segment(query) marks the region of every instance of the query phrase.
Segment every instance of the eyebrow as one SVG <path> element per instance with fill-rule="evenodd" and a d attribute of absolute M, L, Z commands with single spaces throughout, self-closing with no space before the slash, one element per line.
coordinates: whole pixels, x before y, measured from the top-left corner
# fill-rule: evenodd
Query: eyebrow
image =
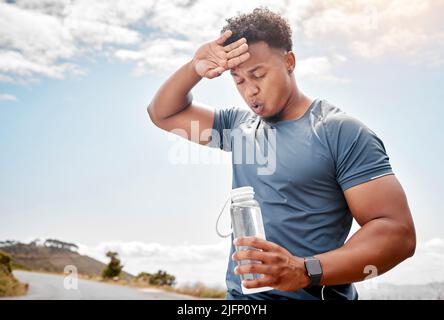
<path fill-rule="evenodd" d="M 257 70 L 264 67 L 264 65 L 263 64 L 259 64 L 257 65 L 248 71 L 246 72 L 251 73 L 252 73 Z M 233 75 L 238 75 L 233 71 L 231 69 L 230 73 Z"/>

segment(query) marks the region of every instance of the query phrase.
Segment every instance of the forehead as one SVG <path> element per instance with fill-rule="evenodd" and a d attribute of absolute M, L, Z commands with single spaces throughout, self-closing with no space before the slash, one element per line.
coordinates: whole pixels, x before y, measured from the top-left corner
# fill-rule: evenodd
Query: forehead
<path fill-rule="evenodd" d="M 250 55 L 249 59 L 235 67 L 231 68 L 232 72 L 246 71 L 259 64 L 265 66 L 269 66 L 277 62 L 277 58 L 276 51 L 271 49 L 265 41 L 261 41 L 250 45 L 249 44 L 248 51 Z"/>

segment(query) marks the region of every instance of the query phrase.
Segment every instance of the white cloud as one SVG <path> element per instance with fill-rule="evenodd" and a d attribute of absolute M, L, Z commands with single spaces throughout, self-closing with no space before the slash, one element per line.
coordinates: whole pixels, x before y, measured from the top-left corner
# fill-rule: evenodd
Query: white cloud
<path fill-rule="evenodd" d="M 435 51 L 426 50 L 431 43 L 437 44 L 444 43 L 444 33 L 438 34 L 417 33 L 413 31 L 404 29 L 392 28 L 392 29 L 380 37 L 379 37 L 377 41 L 363 41 L 357 40 L 350 43 L 350 48 L 356 53 L 363 57 L 371 59 L 377 57 L 383 56 L 385 54 L 392 54 L 403 50 L 405 56 L 413 58 L 410 62 L 415 63 L 427 61 L 427 64 L 438 64 L 442 62 L 442 57 L 437 56 Z M 436 59 L 431 60 L 428 58 L 436 56 Z M 438 46 L 432 49 L 437 49 L 440 47 Z M 444 49 L 443 45 L 441 49 Z"/>
<path fill-rule="evenodd" d="M 126 29 L 128 28 L 98 22 L 96 21 L 87 21 L 73 17 L 69 17 L 64 20 L 64 27 L 69 30 L 70 34 L 80 43 L 88 45 L 93 49 L 101 49 L 102 46 L 106 44 L 112 44 L 125 45 L 137 43 L 140 39 L 139 33 L 137 31 Z"/>
<path fill-rule="evenodd" d="M 58 58 L 71 58 L 77 51 L 71 35 L 64 29 L 61 21 L 55 17 L 36 12 L 32 12 L 20 9 L 16 6 L 3 3 L 0 3 L 0 46 L 12 50 L 19 51 L 25 56 L 30 57 L 34 60 L 43 63 L 48 63 Z"/>
<path fill-rule="evenodd" d="M 63 75 L 67 72 L 78 74 L 82 72 L 82 69 L 70 63 L 56 64 L 47 64 L 34 61 L 24 56 L 22 53 L 10 50 L 10 51 L 0 51 L 0 72 L 7 73 L 12 73 L 19 76 L 29 77 L 36 74 L 38 75 L 42 75 L 53 78 L 63 78 Z"/>
<path fill-rule="evenodd" d="M 180 40 L 170 38 L 160 39 L 161 38 L 147 41 L 141 46 L 139 50 L 127 50 L 123 49 L 115 51 L 115 57 L 123 61 L 136 61 L 137 65 L 134 73 L 139 75 L 149 72 L 165 71 L 170 72 L 172 71 L 187 61 L 191 59 L 193 50 L 193 46 L 190 41 Z"/>
<path fill-rule="evenodd" d="M 16 5 L 0 2 L 0 45 L 2 57 L 0 72 L 5 73 L 4 77 L 11 79 L 11 75 L 27 78 L 35 76 L 44 76 L 54 78 L 61 78 L 68 73 L 78 74 L 85 72 L 73 63 L 78 58 L 95 51 L 100 52 L 105 45 L 130 45 L 140 42 L 140 36 L 139 32 L 128 27 L 128 24 L 144 16 L 144 10 L 140 10 L 141 4 L 148 7 L 149 1 L 139 1 L 139 6 L 126 4 L 122 1 L 114 2 L 103 1 L 97 2 L 78 1 L 74 2 L 62 1 L 47 1 L 18 1 Z"/>
<path fill-rule="evenodd" d="M 301 66 L 304 77 L 315 78 L 320 81 L 345 82 L 334 74 L 339 63 L 330 57 L 338 53 L 345 57 L 358 56 L 369 60 L 386 56 L 405 57 L 408 62 L 434 64 L 444 63 L 444 32 L 439 14 L 444 8 L 444 2 L 428 0 L 392 0 L 388 1 L 374 0 L 341 0 L 330 2 L 319 0 L 290 2 L 286 1 L 243 1 L 231 0 L 215 2 L 183 0 L 168 1 L 138 0 L 129 2 L 122 0 L 75 1 L 61 0 L 19 0 L 12 4 L 0 2 L 0 50 L 14 63 L 2 66 L 0 80 L 43 76 L 62 79 L 66 73 L 79 72 L 75 65 L 77 60 L 85 55 L 101 55 L 110 56 L 122 61 L 132 61 L 135 65 L 134 74 L 162 71 L 170 72 L 191 57 L 197 47 L 205 41 L 210 41 L 217 36 L 227 17 L 233 16 L 238 12 L 250 12 L 254 7 L 265 5 L 287 17 L 294 30 L 294 43 L 312 52 L 312 56 L 305 57 L 306 66 Z"/>
<path fill-rule="evenodd" d="M 394 0 L 388 1 L 372 0 L 368 1 L 356 0 L 341 0 L 333 2 L 327 2 L 320 0 L 313 0 L 294 20 L 300 33 L 314 45 L 319 42 L 331 50 L 340 50 L 352 54 L 371 59 L 391 55 L 404 58 L 409 62 L 432 64 L 442 62 L 444 33 L 442 20 L 439 13 L 444 11 L 444 5 L 443 1 L 421 0 Z"/>
<path fill-rule="evenodd" d="M 342 78 L 338 77 L 333 74 L 333 68 L 337 65 L 346 61 L 345 57 L 341 56 L 337 56 L 334 60 L 327 57 L 312 57 L 298 61 L 296 67 L 296 73 L 298 77 L 320 82 L 339 83 L 347 83 L 349 80 Z"/>
<path fill-rule="evenodd" d="M 0 93 L 0 102 L 3 101 L 15 101 L 18 99 L 14 96 L 9 94 Z"/>
<path fill-rule="evenodd" d="M 60 21 L 54 17 L 34 12 L 29 12 L 8 4 L 0 3 L 0 48 L 7 48 L 0 51 L 0 72 L 25 78 L 31 77 L 35 75 L 57 78 L 62 78 L 65 72 L 74 69 L 72 65 L 67 63 L 57 63 L 57 59 L 68 59 L 74 56 L 78 50 L 75 46 L 72 41 L 71 35 L 64 30 Z"/>

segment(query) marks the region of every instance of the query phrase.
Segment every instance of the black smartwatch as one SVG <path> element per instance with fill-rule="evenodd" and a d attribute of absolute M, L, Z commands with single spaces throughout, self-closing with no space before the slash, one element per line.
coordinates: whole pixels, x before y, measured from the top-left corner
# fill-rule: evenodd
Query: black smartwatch
<path fill-rule="evenodd" d="M 307 273 L 310 279 L 310 283 L 308 287 L 311 287 L 318 286 L 321 280 L 323 273 L 321 264 L 319 259 L 318 259 L 314 257 L 306 257 L 305 259 L 304 257 L 304 262 Z"/>

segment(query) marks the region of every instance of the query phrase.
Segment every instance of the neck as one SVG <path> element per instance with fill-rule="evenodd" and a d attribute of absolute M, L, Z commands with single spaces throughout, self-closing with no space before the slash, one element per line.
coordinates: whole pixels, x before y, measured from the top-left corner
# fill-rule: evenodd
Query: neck
<path fill-rule="evenodd" d="M 295 82 L 293 88 L 290 95 L 286 102 L 284 107 L 282 109 L 279 114 L 279 120 L 294 120 L 298 119 L 303 116 L 314 100 L 307 97 L 300 91 Z"/>

